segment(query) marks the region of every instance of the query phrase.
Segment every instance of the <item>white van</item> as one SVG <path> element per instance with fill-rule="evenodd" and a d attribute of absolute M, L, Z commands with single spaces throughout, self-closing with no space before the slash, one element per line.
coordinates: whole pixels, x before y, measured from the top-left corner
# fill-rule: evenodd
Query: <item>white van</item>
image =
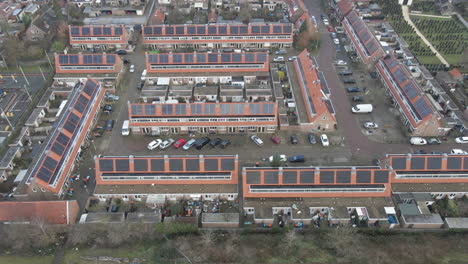
<path fill-rule="evenodd" d="M 145 81 L 146 79 L 147 71 L 148 70 L 144 69 L 141 76 L 141 81 Z"/>
<path fill-rule="evenodd" d="M 371 113 L 373 109 L 373 108 L 372 104 L 358 104 L 354 106 L 353 105 L 352 109 L 351 109 L 353 113 Z"/>
<path fill-rule="evenodd" d="M 129 120 L 124 120 L 122 127 L 122 136 L 128 136 L 130 134 L 129 125 Z"/>

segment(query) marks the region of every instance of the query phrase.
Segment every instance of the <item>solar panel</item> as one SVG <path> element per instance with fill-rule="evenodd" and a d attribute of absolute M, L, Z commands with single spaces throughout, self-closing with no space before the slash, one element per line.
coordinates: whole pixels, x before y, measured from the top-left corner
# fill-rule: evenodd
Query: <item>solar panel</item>
<path fill-rule="evenodd" d="M 208 34 L 211 35 L 216 35 L 217 33 L 216 26 L 208 26 Z"/>
<path fill-rule="evenodd" d="M 278 179 L 278 171 L 264 171 L 264 183 L 267 184 L 277 184 L 279 182 Z"/>
<path fill-rule="evenodd" d="M 297 183 L 297 171 L 283 171 L 283 184 L 292 184 Z"/>
<path fill-rule="evenodd" d="M 101 64 L 103 63 L 102 59 L 102 55 L 93 55 L 93 63 L 96 64 Z"/>
<path fill-rule="evenodd" d="M 183 169 L 183 160 L 181 159 L 170 159 L 169 162 L 169 167 L 170 171 L 182 171 Z"/>
<path fill-rule="evenodd" d="M 461 157 L 449 157 L 447 160 L 447 168 L 451 170 L 456 169 L 460 169 L 461 167 Z"/>
<path fill-rule="evenodd" d="M 162 27 L 154 27 L 152 28 L 153 30 L 153 35 L 162 35 Z"/>
<path fill-rule="evenodd" d="M 408 77 L 404 72 L 401 67 L 403 66 L 401 66 L 397 68 L 393 73 L 394 76 L 399 84 L 403 83 L 404 81 L 408 79 Z"/>
<path fill-rule="evenodd" d="M 282 27 L 280 26 L 273 26 L 273 33 L 277 34 L 281 34 L 282 32 Z"/>
<path fill-rule="evenodd" d="M 156 113 L 156 106 L 152 104 L 146 104 L 144 105 L 145 115 L 155 115 Z"/>
<path fill-rule="evenodd" d="M 369 32 L 370 31 L 365 30 L 363 31 L 358 34 L 362 42 L 365 43 L 371 38 L 371 36 Z"/>
<path fill-rule="evenodd" d="M 199 63 L 203 62 L 202 63 L 206 62 L 206 54 L 197 54 L 196 56 L 197 58 L 197 62 Z"/>
<path fill-rule="evenodd" d="M 134 170 L 137 171 L 147 171 L 148 169 L 148 160 L 146 159 L 134 159 Z"/>
<path fill-rule="evenodd" d="M 218 171 L 218 159 L 205 159 L 205 170 L 208 171 Z"/>
<path fill-rule="evenodd" d="M 334 183 L 335 181 L 335 171 L 320 171 L 320 182 L 321 184 L 328 183 Z"/>
<path fill-rule="evenodd" d="M 260 62 L 266 62 L 267 60 L 267 54 L 265 53 L 257 53 L 257 61 Z"/>
<path fill-rule="evenodd" d="M 247 184 L 260 184 L 261 182 L 260 175 L 260 171 L 248 171 L 246 172 L 247 180 L 246 178 Z"/>
<path fill-rule="evenodd" d="M 98 85 L 98 83 L 93 82 L 95 81 L 88 80 L 85 85 L 85 86 L 83 90 L 86 94 L 90 96 L 94 93 L 95 89 Z M 73 115 L 75 114 L 72 114 L 69 116 Z"/>
<path fill-rule="evenodd" d="M 116 159 L 115 162 L 116 167 L 116 171 L 129 171 L 129 160 L 127 159 Z"/>
<path fill-rule="evenodd" d="M 90 35 L 90 28 L 88 27 L 82 27 L 82 35 Z"/>
<path fill-rule="evenodd" d="M 374 54 L 378 49 L 378 45 L 376 41 L 374 40 L 371 41 L 366 44 L 366 45 L 368 52 L 370 55 Z"/>
<path fill-rule="evenodd" d="M 176 115 L 186 115 L 186 105 L 184 104 L 176 104 Z"/>
<path fill-rule="evenodd" d="M 59 63 L 62 64 L 68 64 L 69 59 L 68 55 L 59 55 Z"/>
<path fill-rule="evenodd" d="M 261 31 L 260 26 L 252 26 L 251 29 L 252 29 L 252 33 L 255 34 L 260 34 Z"/>
<path fill-rule="evenodd" d="M 158 55 L 154 54 L 149 54 L 148 57 L 148 62 L 151 63 L 157 63 L 158 61 Z"/>
<path fill-rule="evenodd" d="M 244 114 L 244 104 L 234 104 L 234 114 L 236 115 L 240 115 Z"/>
<path fill-rule="evenodd" d="M 351 171 L 336 171 L 336 183 L 350 183 L 351 181 Z"/>
<path fill-rule="evenodd" d="M 263 114 L 273 114 L 274 112 L 274 105 L 269 103 L 264 103 L 263 106 Z"/>
<path fill-rule="evenodd" d="M 202 110 L 202 105 L 200 104 L 191 104 L 190 108 L 191 112 L 191 115 L 198 115 L 202 114 L 201 108 Z"/>
<path fill-rule="evenodd" d="M 240 35 L 241 34 L 248 34 L 248 26 L 239 26 Z"/>
<path fill-rule="evenodd" d="M 172 26 L 166 26 L 165 29 L 165 33 L 168 35 L 173 35 L 174 33 L 174 27 Z"/>
<path fill-rule="evenodd" d="M 432 109 L 427 103 L 424 99 L 423 97 L 419 99 L 414 103 L 414 106 L 420 117 L 420 118 L 424 118 L 429 115 L 433 112 Z"/>
<path fill-rule="evenodd" d="M 314 171 L 300 171 L 300 183 L 314 183 L 314 179 L 315 173 Z"/>
<path fill-rule="evenodd" d="M 162 171 L 166 170 L 164 168 L 164 160 L 162 159 L 151 159 L 151 171 Z"/>
<path fill-rule="evenodd" d="M 134 115 L 142 115 L 143 113 L 142 105 L 138 105 L 135 104 L 131 105 L 131 114 Z"/>
<path fill-rule="evenodd" d="M 70 138 L 63 134 L 64 133 L 59 133 L 59 134 L 56 139 L 56 141 L 60 142 L 62 145 L 67 146 L 69 142 Z"/>
<path fill-rule="evenodd" d="M 238 53 L 234 53 L 236 54 L 232 54 L 232 62 L 241 62 L 242 60 L 242 54 Z"/>
<path fill-rule="evenodd" d="M 102 35 L 102 28 L 98 27 L 94 27 L 93 30 L 93 35 Z"/>
<path fill-rule="evenodd" d="M 415 87 L 413 82 L 409 81 L 406 85 L 403 86 L 403 90 L 408 98 L 411 100 L 415 98 L 419 93 L 419 92 L 416 87 Z"/>
<path fill-rule="evenodd" d="M 184 62 L 187 63 L 193 63 L 194 61 L 194 55 L 192 54 L 184 54 Z"/>
<path fill-rule="evenodd" d="M 227 115 L 231 113 L 231 112 L 230 108 L 231 104 L 220 104 L 220 114 L 223 115 Z"/>
<path fill-rule="evenodd" d="M 249 104 L 249 113 L 255 115 L 260 114 L 260 104 Z"/>
<path fill-rule="evenodd" d="M 221 34 L 226 35 L 227 33 L 227 26 L 219 26 L 218 29 L 218 34 Z"/>
<path fill-rule="evenodd" d="M 101 171 L 114 171 L 114 167 L 113 160 L 101 159 L 99 161 L 99 167 Z"/>
<path fill-rule="evenodd" d="M 292 31 L 292 26 L 290 25 L 284 25 L 283 28 L 283 33 L 291 33 Z"/>
<path fill-rule="evenodd" d="M 221 54 L 221 62 L 231 62 L 231 54 Z"/>
<path fill-rule="evenodd" d="M 389 181 L 389 172 L 387 171 L 374 171 L 374 183 L 388 183 Z"/>
<path fill-rule="evenodd" d="M 145 35 L 152 35 L 152 27 L 146 26 L 145 26 L 143 30 Z"/>
<path fill-rule="evenodd" d="M 75 36 L 76 35 L 80 35 L 79 30 L 79 28 L 77 27 L 71 27 L 71 35 Z"/>
<path fill-rule="evenodd" d="M 82 114 L 84 112 L 85 106 L 85 105 L 79 103 L 75 103 L 74 108 L 75 109 L 80 113 Z"/>
<path fill-rule="evenodd" d="M 73 134 L 76 127 L 76 125 L 69 121 L 68 121 L 64 124 L 63 128 L 70 133 Z"/>
<path fill-rule="evenodd" d="M 41 168 L 38 172 L 36 177 L 48 183 L 50 179 L 52 176 L 52 172 L 44 168 Z"/>
<path fill-rule="evenodd" d="M 197 34 L 201 35 L 205 35 L 206 34 L 206 30 L 205 26 L 197 26 Z"/>
<path fill-rule="evenodd" d="M 78 55 L 69 55 L 69 63 L 72 64 L 77 64 L 79 63 L 79 59 Z"/>
<path fill-rule="evenodd" d="M 106 63 L 109 64 L 115 64 L 116 60 L 115 55 L 106 55 Z"/>
<path fill-rule="evenodd" d="M 230 26 L 230 34 L 238 34 L 239 32 L 239 26 Z"/>
<path fill-rule="evenodd" d="M 120 27 L 115 27 L 114 30 L 114 34 L 117 35 L 122 35 L 123 33 L 123 29 Z"/>
<path fill-rule="evenodd" d="M 362 20 L 358 20 L 354 25 L 353 23 L 353 27 L 355 30 L 355 32 L 360 32 L 365 26 L 363 21 Z"/>
<path fill-rule="evenodd" d="M 218 54 L 213 53 L 209 53 L 208 56 L 208 62 L 214 63 L 218 62 Z"/>
<path fill-rule="evenodd" d="M 182 63 L 182 54 L 173 54 L 173 63 Z"/>
<path fill-rule="evenodd" d="M 47 156 L 44 161 L 43 166 L 44 167 L 53 172 L 55 169 L 58 163 L 57 161 L 48 156 Z"/>
<path fill-rule="evenodd" d="M 348 18 L 352 25 L 358 18 L 357 13 L 354 11 L 350 13 L 347 18 Z"/>
<path fill-rule="evenodd" d="M 173 113 L 173 105 L 171 104 L 165 104 L 163 105 L 162 106 L 162 115 L 172 115 Z"/>
<path fill-rule="evenodd" d="M 108 35 L 106 36 L 112 35 L 111 28 L 112 27 L 104 27 L 103 30 L 104 35 Z"/>
<path fill-rule="evenodd" d="M 186 171 L 199 171 L 200 169 L 200 163 L 199 159 L 185 159 Z"/>
<path fill-rule="evenodd" d="M 195 26 L 188 26 L 187 29 L 187 34 L 192 35 L 196 34 L 196 30 Z"/>
<path fill-rule="evenodd" d="M 356 176 L 356 183 L 371 183 L 371 172 L 369 171 L 357 171 Z"/>
<path fill-rule="evenodd" d="M 167 63 L 169 62 L 168 57 L 168 55 L 166 54 L 160 54 L 159 57 L 159 63 Z"/>
<path fill-rule="evenodd" d="M 83 55 L 83 63 L 86 64 L 91 64 L 92 62 L 92 55 Z"/>
<path fill-rule="evenodd" d="M 427 169 L 430 170 L 437 170 L 441 169 L 441 165 L 442 159 L 439 157 L 429 157 L 431 158 L 427 158 Z"/>
<path fill-rule="evenodd" d="M 204 114 L 207 115 L 211 115 L 215 114 L 215 105 L 213 104 L 204 104 Z"/>
<path fill-rule="evenodd" d="M 400 63 L 395 59 L 391 59 L 393 60 L 386 60 L 387 66 L 390 69 L 392 69 Z"/>
<path fill-rule="evenodd" d="M 392 157 L 392 165 L 391 165 L 393 169 L 398 170 L 405 170 L 406 168 L 406 158 L 398 158 L 394 157 L 393 159 Z"/>
<path fill-rule="evenodd" d="M 413 157 L 411 160 L 410 167 L 411 169 L 416 170 L 423 170 L 425 167 L 425 158 L 421 157 Z"/>
<path fill-rule="evenodd" d="M 255 54 L 253 53 L 246 53 L 245 56 L 245 61 L 248 62 L 255 62 Z"/>
<path fill-rule="evenodd" d="M 59 155 L 60 156 L 62 155 L 65 149 L 64 146 L 57 142 L 56 142 L 52 145 L 51 150 L 52 151 Z"/>
<path fill-rule="evenodd" d="M 261 29 L 261 33 L 264 34 L 269 34 L 270 32 L 270 26 L 266 25 L 264 26 L 262 26 Z"/>
<path fill-rule="evenodd" d="M 76 115 L 73 113 L 71 111 L 68 117 L 68 120 L 74 123 L 74 124 L 78 124 L 80 120 L 80 118 Z"/>
<path fill-rule="evenodd" d="M 176 29 L 176 34 L 179 35 L 183 35 L 184 33 L 184 27 L 182 26 L 177 26 Z"/>

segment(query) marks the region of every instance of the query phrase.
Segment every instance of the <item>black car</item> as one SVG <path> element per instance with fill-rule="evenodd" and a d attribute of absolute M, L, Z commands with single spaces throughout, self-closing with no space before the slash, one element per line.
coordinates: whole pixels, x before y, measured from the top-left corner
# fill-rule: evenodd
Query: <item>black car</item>
<path fill-rule="evenodd" d="M 297 144 L 298 143 L 298 139 L 296 135 L 292 135 L 290 138 L 291 144 Z"/>
<path fill-rule="evenodd" d="M 353 102 L 362 102 L 363 100 L 362 96 L 353 96 L 352 99 Z"/>
<path fill-rule="evenodd" d="M 419 155 L 423 154 L 427 154 L 428 153 L 424 150 L 418 150 L 414 152 L 414 154 Z"/>
<path fill-rule="evenodd" d="M 225 148 L 229 145 L 231 144 L 230 140 L 226 139 L 227 140 L 223 140 L 220 144 L 221 148 Z"/>
<path fill-rule="evenodd" d="M 105 129 L 108 131 L 111 131 L 113 128 L 114 124 L 114 120 L 111 119 L 107 121 Z"/>
<path fill-rule="evenodd" d="M 347 92 L 352 93 L 362 92 L 361 91 L 361 89 L 357 87 L 347 87 L 346 90 L 347 88 Z"/>
<path fill-rule="evenodd" d="M 123 63 L 125 64 L 129 64 L 131 62 L 127 59 L 123 59 Z"/>
<path fill-rule="evenodd" d="M 345 79 L 342 81 L 346 84 L 352 84 L 356 83 L 356 80 L 354 79 Z"/>
<path fill-rule="evenodd" d="M 200 139 L 195 142 L 194 145 L 196 148 L 196 149 L 200 150 L 201 149 L 211 141 L 210 138 L 206 137 L 204 137 Z"/>
<path fill-rule="evenodd" d="M 137 86 L 138 91 L 139 90 L 143 90 L 142 89 L 144 85 L 143 83 L 139 83 Z"/>
<path fill-rule="evenodd" d="M 308 137 L 309 143 L 312 144 L 316 144 L 317 140 L 316 142 L 316 138 L 315 134 L 311 133 L 308 135 Z"/>
<path fill-rule="evenodd" d="M 113 111 L 113 106 L 111 105 L 104 105 L 103 107 L 103 111 L 109 112 Z"/>
<path fill-rule="evenodd" d="M 116 54 L 121 55 L 127 55 L 127 51 L 125 50 L 118 50 L 117 49 Z"/>
<path fill-rule="evenodd" d="M 222 141 L 222 139 L 218 138 L 216 138 L 216 139 L 210 142 L 210 146 L 213 148 L 220 144 Z"/>

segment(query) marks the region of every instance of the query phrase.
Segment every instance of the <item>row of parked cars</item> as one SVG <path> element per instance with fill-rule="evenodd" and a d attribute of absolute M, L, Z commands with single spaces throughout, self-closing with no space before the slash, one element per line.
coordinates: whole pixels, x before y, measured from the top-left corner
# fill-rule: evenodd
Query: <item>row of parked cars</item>
<path fill-rule="evenodd" d="M 441 141 L 437 138 L 433 138 L 425 139 L 421 137 L 413 137 L 410 139 L 410 143 L 413 145 L 424 145 L 428 144 L 432 145 L 441 144 Z M 463 136 L 465 137 L 459 137 L 455 138 L 455 142 L 459 144 L 467 144 L 468 142 L 468 136 Z"/>
<path fill-rule="evenodd" d="M 219 138 L 212 140 L 208 137 L 204 137 L 199 139 L 191 139 L 187 141 L 184 139 L 180 139 L 176 141 L 174 139 L 170 138 L 163 141 L 162 139 L 157 139 L 150 142 L 147 147 L 150 151 L 158 148 L 162 150 L 166 149 L 173 145 L 175 149 L 181 148 L 184 150 L 188 150 L 193 147 L 200 150 L 205 146 L 209 144 L 213 148 L 220 146 L 221 148 L 225 148 L 232 143 L 227 139 L 223 140 Z"/>
<path fill-rule="evenodd" d="M 256 135 L 252 135 L 250 138 L 259 147 L 264 145 L 264 144 L 263 140 Z M 320 135 L 320 140 L 323 146 L 327 147 L 330 143 L 329 142 L 328 137 L 325 133 Z M 316 135 L 312 133 L 308 133 L 308 140 L 310 144 L 317 144 Z M 276 144 L 280 144 L 281 142 L 281 138 L 277 136 L 273 136 L 270 138 L 272 142 Z M 290 143 L 293 144 L 298 144 L 298 137 L 295 135 L 291 135 L 290 138 Z"/>

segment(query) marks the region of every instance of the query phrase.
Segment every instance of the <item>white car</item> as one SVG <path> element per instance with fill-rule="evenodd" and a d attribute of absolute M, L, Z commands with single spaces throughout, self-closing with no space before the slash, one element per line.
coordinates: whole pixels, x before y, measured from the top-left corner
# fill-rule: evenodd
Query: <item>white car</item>
<path fill-rule="evenodd" d="M 329 146 L 329 140 L 327 135 L 326 134 L 322 134 L 320 137 L 320 138 L 322 145 L 322 146 L 327 147 Z"/>
<path fill-rule="evenodd" d="M 463 144 L 468 143 L 468 137 L 457 137 L 456 139 L 455 137 L 455 141 L 456 143 Z"/>
<path fill-rule="evenodd" d="M 163 150 L 167 148 L 172 145 L 175 141 L 174 139 L 170 138 L 164 141 L 160 144 L 159 148 Z"/>
<path fill-rule="evenodd" d="M 347 65 L 347 62 L 342 60 L 337 60 L 336 63 L 336 65 L 342 66 Z"/>
<path fill-rule="evenodd" d="M 340 44 L 339 39 L 335 38 L 333 40 L 334 44 L 339 45 Z"/>
<path fill-rule="evenodd" d="M 258 136 L 254 135 L 252 137 L 251 135 L 251 140 L 258 146 L 262 146 L 264 143 L 263 142 Z"/>
<path fill-rule="evenodd" d="M 275 62 L 284 62 L 284 57 L 282 56 L 276 56 L 278 57 L 274 57 L 273 60 Z"/>
<path fill-rule="evenodd" d="M 149 143 L 147 147 L 149 150 L 153 150 L 157 148 L 158 148 L 158 147 L 162 142 L 162 140 L 160 139 L 156 139 L 158 140 L 155 140 Z"/>
<path fill-rule="evenodd" d="M 288 58 L 288 61 L 292 61 L 296 59 L 298 57 L 294 56 L 292 56 Z"/>
<path fill-rule="evenodd" d="M 185 150 L 187 150 L 191 148 L 195 143 L 196 141 L 196 139 L 190 139 L 190 140 L 186 142 L 182 148 Z"/>
<path fill-rule="evenodd" d="M 363 126 L 367 129 L 376 129 L 378 128 L 378 124 L 377 124 L 373 122 L 367 121 L 369 122 L 364 122 Z"/>
<path fill-rule="evenodd" d="M 468 152 L 465 151 L 461 149 L 452 149 L 451 152 L 451 154 L 460 155 L 464 155 L 468 154 Z"/>
<path fill-rule="evenodd" d="M 286 162 L 287 160 L 287 159 L 286 155 L 282 154 L 283 155 L 279 155 L 279 160 L 282 162 Z M 269 159 L 270 162 L 273 162 L 274 156 L 270 156 Z"/>
<path fill-rule="evenodd" d="M 327 25 L 328 27 L 329 23 L 328 19 L 323 19 L 324 26 L 325 25 Z"/>
<path fill-rule="evenodd" d="M 135 65 L 132 64 L 129 69 L 129 72 L 133 73 L 135 70 Z"/>
<path fill-rule="evenodd" d="M 413 137 L 410 139 L 410 143 L 413 145 L 426 145 L 427 143 L 427 142 L 424 138 L 418 137 Z"/>

